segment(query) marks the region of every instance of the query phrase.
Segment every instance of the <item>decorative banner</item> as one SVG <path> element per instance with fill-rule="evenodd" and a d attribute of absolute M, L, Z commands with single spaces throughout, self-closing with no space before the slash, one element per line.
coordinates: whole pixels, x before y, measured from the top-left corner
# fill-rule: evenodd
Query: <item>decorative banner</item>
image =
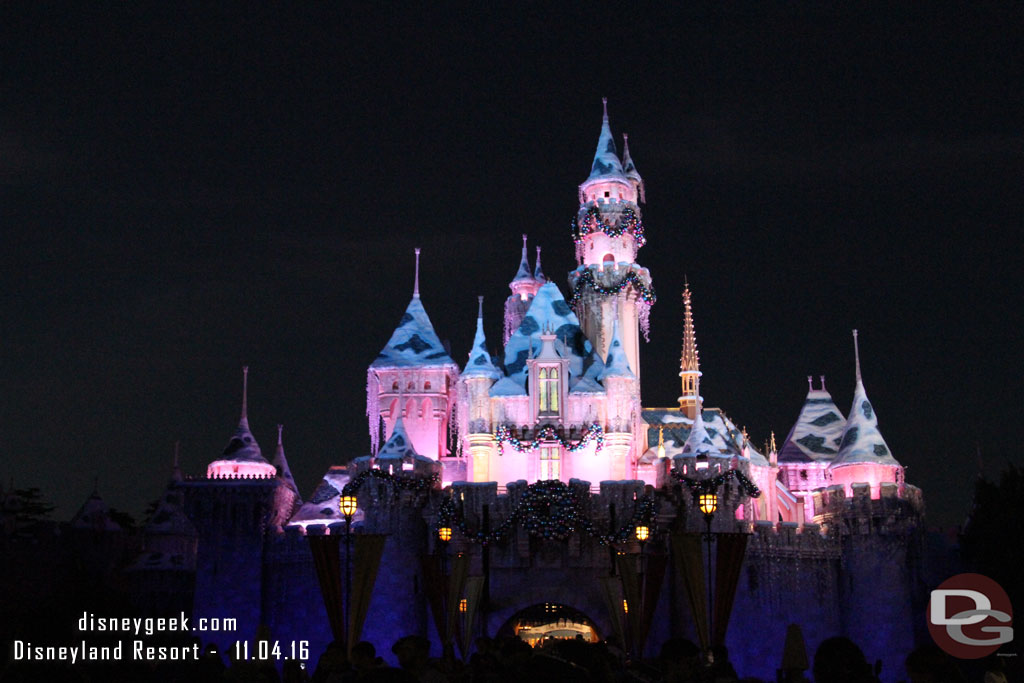
<path fill-rule="evenodd" d="M 466 609 L 461 623 L 460 646 L 463 658 L 467 656 L 470 648 L 476 615 L 477 615 L 484 581 L 484 576 L 471 576 L 466 579 L 462 595 L 459 600 L 466 599 Z"/>
<path fill-rule="evenodd" d="M 622 553 L 616 556 L 618 572 L 621 578 L 623 596 L 628 606 L 628 610 L 625 615 L 625 623 L 627 627 L 629 639 L 627 643 L 629 652 L 635 657 L 639 658 L 642 653 L 641 630 L 643 606 L 641 600 L 641 586 L 636 563 L 637 559 L 636 555 Z"/>
<path fill-rule="evenodd" d="M 643 574 L 643 591 L 644 599 L 640 635 L 640 652 L 646 643 L 655 614 L 659 599 L 664 576 L 668 562 L 667 556 L 663 554 L 649 554 L 644 557 Z"/>
<path fill-rule="evenodd" d="M 470 558 L 469 553 L 458 553 L 451 560 L 451 568 L 447 586 L 446 603 L 446 623 L 444 633 L 444 644 L 449 646 L 453 643 L 459 610 L 459 602 L 463 593 L 468 574 Z"/>
<path fill-rule="evenodd" d="M 387 535 L 375 534 L 358 534 L 353 537 L 355 551 L 352 584 L 352 603 L 349 607 L 349 629 L 348 652 L 351 653 L 351 647 L 359 640 L 368 610 L 380 564 Z"/>
<path fill-rule="evenodd" d="M 341 586 L 341 575 L 339 541 L 341 537 L 334 535 L 307 535 L 321 592 L 324 602 L 333 639 L 339 643 L 345 644 L 345 626 L 343 612 L 343 602 Z"/>
<path fill-rule="evenodd" d="M 719 645 L 724 643 L 735 595 L 741 572 L 749 535 L 744 533 L 716 533 L 717 550 L 715 576 L 713 634 L 712 644 Z"/>
<path fill-rule="evenodd" d="M 655 506 L 653 498 L 645 496 L 636 500 L 633 514 L 627 522 L 612 534 L 603 534 L 598 531 L 594 523 L 586 514 L 573 488 L 559 480 L 544 480 L 527 486 L 519 502 L 508 517 L 489 532 L 481 530 L 474 532 L 470 530 L 461 508 L 450 498 L 443 501 L 439 509 L 435 531 L 442 527 L 457 527 L 464 537 L 475 543 L 486 544 L 500 542 L 507 538 L 515 525 L 520 524 L 532 536 L 563 541 L 568 539 L 578 528 L 594 537 L 600 545 L 619 543 L 633 536 L 636 526 L 643 525 L 649 526 L 654 518 Z"/>
<path fill-rule="evenodd" d="M 701 648 L 707 651 L 709 643 L 707 616 L 707 605 L 702 552 L 702 533 L 678 532 L 671 535 L 671 547 L 675 569 L 683 582 L 693 618 Z"/>
<path fill-rule="evenodd" d="M 805 671 L 810 668 L 804 640 L 800 626 L 796 624 L 789 624 L 787 630 L 780 669 L 784 671 Z"/>
<path fill-rule="evenodd" d="M 605 576 L 600 579 L 603 594 L 615 635 L 618 637 L 621 646 L 625 649 L 627 645 L 625 630 L 622 585 L 618 578 L 613 576 Z"/>
<path fill-rule="evenodd" d="M 730 479 L 736 479 L 746 495 L 756 498 L 760 496 L 761 492 L 757 486 L 739 470 L 730 469 L 715 476 L 707 479 L 693 479 L 685 476 L 676 468 L 672 468 L 670 472 L 671 476 L 675 481 L 686 485 L 690 492 L 696 495 L 716 492 L 720 486 Z"/>
<path fill-rule="evenodd" d="M 428 555 L 421 555 L 421 565 L 423 573 L 423 587 L 431 613 L 433 617 L 436 631 L 442 639 L 445 632 L 444 623 L 444 595 L 446 587 L 443 576 L 441 565 L 441 556 L 437 553 Z"/>
<path fill-rule="evenodd" d="M 598 423 L 591 423 L 583 433 L 580 440 L 574 443 L 561 437 L 552 425 L 545 425 L 539 428 L 533 441 L 524 442 L 514 437 L 507 425 L 499 425 L 494 435 L 502 449 L 505 443 L 510 444 L 514 450 L 520 453 L 527 453 L 537 450 L 545 442 L 557 441 L 568 452 L 572 453 L 583 449 L 592 441 L 596 439 L 597 443 L 595 454 L 603 449 L 604 435 L 603 429 Z"/>

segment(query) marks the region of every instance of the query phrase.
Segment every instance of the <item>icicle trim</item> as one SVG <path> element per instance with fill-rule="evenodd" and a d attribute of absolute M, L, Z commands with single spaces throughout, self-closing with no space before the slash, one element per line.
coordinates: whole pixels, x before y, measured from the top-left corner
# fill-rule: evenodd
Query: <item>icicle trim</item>
<path fill-rule="evenodd" d="M 366 410 L 371 448 L 371 455 L 376 457 L 380 444 L 380 426 L 381 418 L 380 414 L 379 381 L 374 370 L 370 369 L 367 374 L 367 399 Z"/>
<path fill-rule="evenodd" d="M 650 342 L 649 333 L 650 335 L 650 318 L 651 302 L 640 299 L 637 303 L 638 316 L 640 328 L 646 342 Z"/>

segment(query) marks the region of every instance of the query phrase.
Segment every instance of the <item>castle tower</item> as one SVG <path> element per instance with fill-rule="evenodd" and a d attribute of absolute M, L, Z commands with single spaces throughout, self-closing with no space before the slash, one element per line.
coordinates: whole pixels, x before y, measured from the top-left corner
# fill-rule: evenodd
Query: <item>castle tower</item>
<path fill-rule="evenodd" d="M 853 333 L 855 352 L 856 383 L 853 401 L 841 440 L 838 453 L 828 467 L 828 472 L 833 484 L 842 484 L 850 496 L 854 483 L 866 483 L 870 485 L 870 497 L 878 500 L 882 483 L 903 484 L 903 468 L 892 455 L 878 428 L 877 416 L 867 397 L 861 375 L 857 334 L 855 329 Z"/>
<path fill-rule="evenodd" d="M 630 457 L 634 443 L 633 434 L 638 433 L 637 424 L 639 408 L 638 393 L 636 387 L 636 377 L 629 365 L 619 331 L 618 322 L 614 321 L 612 336 L 604 366 L 598 378 L 607 391 L 605 447 L 609 451 L 611 471 L 609 475 L 612 480 L 623 480 L 635 478 Z"/>
<path fill-rule="evenodd" d="M 220 459 L 211 462 L 207 469 L 207 478 L 270 478 L 276 476 L 276 468 L 262 456 L 261 450 L 250 430 L 247 414 L 247 388 L 248 366 L 243 368 L 243 391 L 241 415 L 238 425 Z"/>
<path fill-rule="evenodd" d="M 454 389 L 459 369 L 437 335 L 420 299 L 419 288 L 419 250 L 417 247 L 413 297 L 391 338 L 368 368 L 367 389 L 367 411 L 372 454 L 376 455 L 380 442 L 380 423 L 383 418 L 386 440 L 391 434 L 399 416 L 404 417 L 404 426 L 418 453 L 436 460 L 448 454 L 448 427 L 454 400 Z"/>
<path fill-rule="evenodd" d="M 813 378 L 808 376 L 808 392 L 803 406 L 778 455 L 778 461 L 782 481 L 791 492 L 803 501 L 806 519 L 811 519 L 814 513 L 811 492 L 829 485 L 827 478 L 827 467 L 837 454 L 844 429 L 845 419 L 826 389 L 824 376 L 820 377 L 821 389 L 813 388 Z"/>
<path fill-rule="evenodd" d="M 568 275 L 572 295 L 570 301 L 577 313 L 584 332 L 601 358 L 607 354 L 616 318 L 629 366 L 640 380 L 639 332 L 648 333 L 649 309 L 656 299 L 648 270 L 636 264 L 637 251 L 645 242 L 638 201 L 643 185 L 635 165 L 629 157 L 627 170 L 618 156 L 610 128 L 605 98 L 601 132 L 589 177 L 579 186 L 579 209 L 573 225 L 578 267 Z"/>
<path fill-rule="evenodd" d="M 465 395 L 466 407 L 460 410 L 461 415 L 460 432 L 466 436 L 471 457 L 470 481 L 489 481 L 489 460 L 494 444 L 492 429 L 490 398 L 490 387 L 501 377 L 501 373 L 495 366 L 487 348 L 483 325 L 482 296 L 478 296 L 478 314 L 473 345 L 465 368 L 460 377 L 461 391 Z M 539 271 L 539 247 L 538 249 L 537 273 Z"/>
<path fill-rule="evenodd" d="M 681 411 L 690 419 L 695 419 L 698 410 L 702 402 L 699 392 L 699 380 L 701 375 L 692 314 L 691 295 L 687 282 L 684 287 L 683 297 L 684 307 L 684 329 L 682 350 L 680 361 L 681 395 L 678 399 Z"/>
<path fill-rule="evenodd" d="M 279 424 L 277 446 L 274 458 L 272 463 L 275 468 L 278 486 L 275 488 L 271 524 L 276 528 L 282 528 L 302 503 L 302 499 L 287 462 L 283 445 L 283 425 Z"/>
<path fill-rule="evenodd" d="M 520 264 L 515 276 L 509 284 L 512 293 L 505 302 L 505 311 L 503 344 L 507 343 L 509 338 L 521 323 L 537 290 L 546 282 L 546 278 L 541 271 L 540 264 L 540 247 L 537 248 L 537 257 L 535 270 L 531 273 L 527 253 L 527 235 L 522 235 L 523 243 Z"/>

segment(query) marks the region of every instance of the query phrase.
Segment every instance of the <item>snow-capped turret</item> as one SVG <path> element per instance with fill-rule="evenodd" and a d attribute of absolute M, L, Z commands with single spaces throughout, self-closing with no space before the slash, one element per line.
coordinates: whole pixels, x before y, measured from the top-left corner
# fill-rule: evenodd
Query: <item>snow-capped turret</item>
<path fill-rule="evenodd" d="M 102 532 L 113 532 L 122 531 L 122 527 L 111 518 L 109 508 L 95 487 L 89 497 L 83 504 L 69 524 L 72 529 Z"/>
<path fill-rule="evenodd" d="M 842 413 L 836 406 L 830 393 L 825 389 L 824 376 L 821 377 L 821 389 L 813 389 L 813 378 L 808 376 L 808 392 L 803 406 L 797 419 L 779 452 L 779 463 L 790 463 L 829 462 L 837 455 L 845 424 L 845 419 Z"/>
<path fill-rule="evenodd" d="M 515 276 L 509 285 L 512 292 L 506 301 L 505 306 L 504 334 L 503 343 L 507 343 L 508 339 L 521 322 L 533 298 L 539 289 L 547 280 L 540 271 L 540 250 L 538 246 L 536 268 L 532 271 L 528 262 L 527 241 L 527 236 L 524 233 L 520 263 Z"/>
<path fill-rule="evenodd" d="M 416 272 L 413 295 L 397 327 L 382 350 L 368 368 L 367 381 L 367 416 L 372 455 L 376 453 L 380 442 L 381 420 L 383 416 L 386 439 L 399 415 L 405 414 L 406 426 L 421 444 L 420 448 L 424 455 L 437 458 L 447 454 L 447 427 L 454 401 L 454 387 L 460 370 L 435 331 L 421 300 L 419 286 L 419 247 L 415 250 Z"/>
<path fill-rule="evenodd" d="M 828 468 L 833 483 L 844 485 L 849 494 L 853 483 L 870 483 L 872 498 L 878 498 L 880 494 L 880 485 L 885 482 L 902 483 L 902 467 L 892 455 L 878 428 L 877 416 L 867 397 L 861 376 L 857 338 L 858 331 L 854 330 L 856 381 L 853 403 L 843 432 L 838 453 Z"/>
<path fill-rule="evenodd" d="M 482 309 L 483 296 L 478 296 L 478 314 L 474 339 L 472 348 L 469 354 L 469 358 L 461 377 L 465 378 L 476 377 L 482 377 L 493 380 L 498 380 L 501 376 L 500 371 L 494 365 L 487 347 L 483 326 Z"/>
<path fill-rule="evenodd" d="M 210 463 L 207 469 L 207 477 L 213 478 L 226 477 L 272 477 L 276 475 L 276 470 L 262 455 L 261 450 L 250 430 L 247 413 L 247 388 L 248 366 L 243 368 L 243 391 L 241 417 L 235 431 L 224 450 L 221 458 Z"/>
<path fill-rule="evenodd" d="M 283 425 L 277 425 L 278 431 L 278 437 L 276 451 L 272 463 L 275 467 L 278 478 L 289 488 L 295 493 L 297 502 L 301 505 L 301 500 L 299 496 L 299 491 L 291 472 L 285 454 L 283 444 Z"/>
<path fill-rule="evenodd" d="M 610 127 L 607 106 L 607 98 L 602 98 L 603 108 L 602 126 L 590 173 L 586 182 L 614 179 L 614 180 L 626 180 L 622 163 L 618 155 Z"/>
<path fill-rule="evenodd" d="M 630 155 L 628 144 L 628 135 L 623 132 L 623 139 L 624 143 L 622 160 L 624 175 L 633 183 L 638 195 L 639 201 L 645 203 L 645 194 L 643 181 Z"/>
<path fill-rule="evenodd" d="M 635 375 L 630 368 L 622 343 L 619 333 L 618 322 L 617 319 L 613 325 L 613 331 L 612 338 L 610 343 L 604 369 L 599 376 L 598 379 L 603 382 L 609 378 L 622 378 L 635 379 Z"/>
<path fill-rule="evenodd" d="M 535 266 L 533 275 L 534 279 L 538 282 L 538 286 L 547 282 L 547 279 L 541 268 L 541 248 L 538 244 L 536 248 L 536 255 Z"/>

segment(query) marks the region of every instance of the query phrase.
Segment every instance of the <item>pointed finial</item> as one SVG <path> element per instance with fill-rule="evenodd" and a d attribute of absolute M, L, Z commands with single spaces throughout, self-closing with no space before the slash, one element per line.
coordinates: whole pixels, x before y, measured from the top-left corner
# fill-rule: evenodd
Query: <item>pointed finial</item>
<path fill-rule="evenodd" d="M 483 312 L 482 308 L 484 296 L 480 295 L 476 298 L 478 298 L 478 319 L 482 320 L 483 316 Z"/>
<path fill-rule="evenodd" d="M 855 351 L 855 358 L 856 380 L 858 384 L 862 382 L 861 371 L 860 367 L 859 354 L 858 336 L 858 332 L 855 328 L 853 331 L 853 335 Z"/>
<path fill-rule="evenodd" d="M 825 375 L 820 375 L 821 388 L 822 392 L 826 390 L 825 381 Z"/>
<path fill-rule="evenodd" d="M 174 450 L 173 465 L 174 469 L 179 469 L 179 458 L 180 444 L 180 440 L 176 440 Z"/>
<path fill-rule="evenodd" d="M 603 108 L 603 117 L 604 121 L 608 121 L 608 110 L 607 108 L 608 100 L 607 96 L 602 98 Z"/>
<path fill-rule="evenodd" d="M 183 479 L 180 468 L 179 459 L 180 441 L 175 441 L 174 456 L 171 477 L 171 481 L 179 482 Z"/>
<path fill-rule="evenodd" d="M 420 297 L 419 289 L 419 260 L 421 249 L 417 247 L 414 249 L 415 255 L 415 268 L 414 291 L 413 295 L 415 299 Z"/>
<path fill-rule="evenodd" d="M 770 431 L 770 452 L 776 452 L 777 450 L 776 441 L 774 431 Z"/>
<path fill-rule="evenodd" d="M 527 246 L 527 234 L 523 234 L 522 236 L 523 244 L 523 255 L 525 259 L 525 257 Z"/>
<path fill-rule="evenodd" d="M 813 391 L 813 377 L 811 376 L 807 376 L 808 385 L 808 389 L 809 391 Z"/>
<path fill-rule="evenodd" d="M 535 264 L 534 275 L 535 279 L 541 279 L 545 277 L 542 271 L 541 266 L 541 247 L 539 244 L 536 248 L 536 259 Z"/>
<path fill-rule="evenodd" d="M 279 447 L 283 445 L 282 436 L 283 429 L 283 425 L 278 423 L 277 427 L 278 431 L 278 439 L 277 444 Z"/>
<path fill-rule="evenodd" d="M 242 406 L 241 419 L 247 420 L 247 380 L 249 368 L 248 366 L 243 366 L 243 389 Z"/>

